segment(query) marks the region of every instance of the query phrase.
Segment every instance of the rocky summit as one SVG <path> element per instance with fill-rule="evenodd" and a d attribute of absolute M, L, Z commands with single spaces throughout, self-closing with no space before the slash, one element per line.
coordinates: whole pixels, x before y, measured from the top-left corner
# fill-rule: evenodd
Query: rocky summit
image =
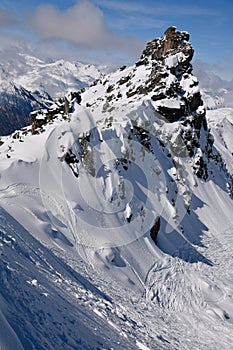
<path fill-rule="evenodd" d="M 58 120 L 70 120 L 72 114 L 77 103 L 83 106 L 93 114 L 95 120 L 105 127 L 110 126 L 121 118 L 128 120 L 132 123 L 137 134 L 144 133 L 150 133 L 153 124 L 153 131 L 160 140 L 173 156 L 183 157 L 190 156 L 194 172 L 201 178 L 206 179 L 210 176 L 212 170 L 208 170 L 210 159 L 220 164 L 224 169 L 224 161 L 213 146 L 213 138 L 207 127 L 206 114 L 199 88 L 198 80 L 192 73 L 193 69 L 191 62 L 195 51 L 189 41 L 189 33 L 177 30 L 175 26 L 170 26 L 165 32 L 163 37 L 155 39 L 148 43 L 139 60 L 132 66 L 119 68 L 116 72 L 106 75 L 92 83 L 90 87 L 74 92 L 69 92 L 65 97 L 61 97 L 51 104 L 51 108 L 45 108 L 34 111 L 30 114 L 32 124 L 25 133 L 39 134 L 45 130 L 46 125 Z M 140 117 L 144 106 L 152 111 L 148 121 L 142 121 Z M 20 133 L 16 132 L 12 137 L 20 139 Z M 225 170 L 228 177 L 232 188 L 232 178 Z M 165 127 L 167 123 L 171 124 L 170 131 Z M 73 152 L 68 150 L 67 155 Z"/>
<path fill-rule="evenodd" d="M 94 82 L 92 89 L 87 89 L 88 91 L 97 90 L 102 85 L 101 91 L 102 96 L 95 99 L 91 97 L 86 103 L 87 107 L 98 105 L 105 100 L 103 107 L 103 112 L 108 111 L 114 103 L 124 98 L 124 95 L 129 99 L 136 96 L 138 98 L 145 96 L 149 97 L 156 102 L 156 110 L 170 122 L 176 121 L 183 117 L 192 115 L 196 121 L 196 126 L 200 129 L 202 122 L 205 124 L 205 112 L 198 85 L 197 78 L 192 75 L 192 67 L 191 62 L 194 52 L 192 46 L 189 42 L 189 33 L 177 31 L 175 26 L 171 26 L 165 32 L 165 36 L 161 38 L 155 39 L 148 43 L 139 60 L 134 66 L 130 67 L 122 66 L 112 77 L 120 77 L 114 84 L 110 84 L 111 76 L 107 76 Z M 146 74 L 143 77 L 142 72 Z"/>
<path fill-rule="evenodd" d="M 190 33 L 177 31 L 175 26 L 171 26 L 165 32 L 165 36 L 159 39 L 155 39 L 148 43 L 146 49 L 144 50 L 140 59 L 136 64 L 138 66 L 142 64 L 145 65 L 152 65 L 151 73 L 148 80 L 145 83 L 146 92 L 154 92 L 152 99 L 153 101 L 161 101 L 158 111 L 170 121 L 176 120 L 183 116 L 197 113 L 197 108 L 203 105 L 198 87 L 198 81 L 192 74 L 192 68 L 191 61 L 193 57 L 194 51 L 191 44 L 188 42 Z M 179 105 L 175 108 L 171 107 L 171 100 L 177 101 Z"/>
<path fill-rule="evenodd" d="M 206 127 L 205 114 L 197 79 L 192 73 L 192 67 L 191 62 L 194 51 L 191 44 L 188 42 L 189 38 L 189 33 L 177 31 L 175 27 L 169 27 L 165 32 L 165 36 L 161 38 L 155 39 L 148 43 L 139 60 L 132 68 L 121 67 L 122 73 L 118 72 L 119 80 L 114 84 L 109 84 L 108 78 L 97 83 L 97 87 L 102 84 L 106 87 L 106 99 L 104 107 L 108 111 L 108 106 L 112 105 L 111 101 L 117 101 L 126 95 L 129 99 L 134 96 L 138 98 L 143 98 L 143 96 L 149 96 L 155 103 L 156 109 L 168 122 L 173 122 L 185 117 L 192 115 L 196 126 L 199 130 L 202 125 Z M 89 105 L 94 102 L 89 101 Z"/>

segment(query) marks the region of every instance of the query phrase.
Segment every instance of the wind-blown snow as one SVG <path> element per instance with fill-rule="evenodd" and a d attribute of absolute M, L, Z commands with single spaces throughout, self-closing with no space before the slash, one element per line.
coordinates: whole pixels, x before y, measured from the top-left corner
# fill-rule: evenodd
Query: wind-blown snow
<path fill-rule="evenodd" d="M 74 192 L 74 177 L 63 168 L 64 189 L 69 205 L 64 212 L 65 204 L 47 190 L 43 195 L 37 173 L 43 157 L 51 157 L 50 152 L 57 154 L 57 149 L 48 148 L 52 133 L 61 131 L 60 143 L 67 147 L 73 143 L 74 133 L 70 139 L 69 128 L 56 123 L 47 127 L 46 134 L 25 137 L 22 142 L 4 137 L 5 144 L 1 147 L 1 248 L 1 327 L 5 330 L 1 343 L 2 348 L 11 349 L 32 348 L 53 349 L 55 341 L 57 349 L 95 349 L 99 347 L 119 349 L 172 349 L 176 348 L 183 349 L 218 349 L 220 342 L 223 349 L 228 349 L 231 342 L 233 311 L 232 302 L 232 286 L 231 249 L 233 242 L 231 217 L 232 211 L 232 202 L 227 193 L 214 182 L 205 183 L 195 180 L 191 186 L 192 194 L 192 213 L 185 215 L 177 226 L 167 215 L 175 215 L 164 196 L 162 231 L 157 248 L 147 234 L 125 246 L 102 248 L 94 244 L 95 248 L 79 246 L 66 225 L 71 222 L 68 216 L 70 205 L 76 215 L 88 223 L 90 218 L 82 216 L 90 213 L 82 206 L 90 203 L 93 208 L 93 189 L 83 191 L 83 204 Z M 232 110 L 208 112 L 208 119 L 215 138 L 215 143 L 225 160 L 230 159 L 231 148 L 228 140 L 232 125 Z M 123 204 L 122 221 L 137 213 L 129 199 Z M 111 183 L 106 182 L 101 184 L 106 191 L 106 203 L 110 204 L 108 194 L 113 193 L 118 183 L 112 174 Z M 57 188 L 51 170 L 58 174 L 54 162 L 51 169 L 41 169 L 43 174 L 51 179 L 50 190 Z M 91 120 L 86 119 L 81 129 L 75 131 L 84 133 L 93 126 Z M 88 116 L 78 106 L 72 118 L 83 118 Z M 166 169 L 166 161 L 157 153 L 159 169 Z M 118 126 L 116 133 L 125 143 L 122 127 Z M 150 169 L 145 157 L 144 168 Z M 165 225 L 170 219 L 172 230 Z M 102 138 L 106 140 L 105 130 L 102 130 Z M 225 130 L 221 137 L 218 130 Z M 112 147 L 116 153 L 116 144 Z M 41 144 L 45 146 L 41 152 Z M 115 133 L 114 128 L 109 131 Z"/>

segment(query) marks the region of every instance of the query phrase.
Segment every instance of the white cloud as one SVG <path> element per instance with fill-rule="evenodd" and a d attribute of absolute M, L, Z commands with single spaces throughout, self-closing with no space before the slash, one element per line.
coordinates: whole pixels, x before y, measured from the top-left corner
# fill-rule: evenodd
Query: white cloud
<path fill-rule="evenodd" d="M 16 14 L 12 12 L 4 10 L 5 9 L 0 9 L 0 28 L 10 28 L 18 25 L 19 23 L 19 21 Z"/>
<path fill-rule="evenodd" d="M 43 39 L 54 40 L 62 40 L 79 46 L 84 48 L 112 50 L 126 52 L 130 54 L 134 54 L 140 51 L 142 47 L 141 41 L 135 37 L 117 35 L 110 30 L 106 24 L 103 12 L 93 4 L 87 1 L 82 1 L 77 3 L 72 7 L 67 9 L 65 12 L 61 12 L 52 5 L 43 5 L 39 6 L 29 20 L 30 24 L 34 29 L 38 36 Z"/>

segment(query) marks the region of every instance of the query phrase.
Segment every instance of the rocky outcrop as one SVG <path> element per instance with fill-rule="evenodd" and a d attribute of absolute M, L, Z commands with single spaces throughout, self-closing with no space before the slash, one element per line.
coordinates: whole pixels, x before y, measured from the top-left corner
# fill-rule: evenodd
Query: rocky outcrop
<path fill-rule="evenodd" d="M 190 43 L 188 43 L 189 37 L 189 32 L 181 32 L 176 30 L 176 27 L 172 26 L 165 31 L 165 36 L 161 38 L 155 39 L 148 43 L 140 58 L 140 59 L 137 65 L 143 64 L 147 64 L 150 58 L 153 60 L 162 60 L 169 55 L 172 55 L 182 51 L 186 55 L 186 59 L 183 63 L 189 64 L 193 57 L 194 51 Z"/>
<path fill-rule="evenodd" d="M 124 67 L 119 69 L 119 78 L 113 81 L 111 76 L 107 76 L 103 81 L 99 80 L 92 86 L 97 92 L 101 85 L 105 92 L 95 100 L 89 100 L 85 102 L 86 107 L 93 109 L 102 104 L 102 113 L 108 113 L 115 110 L 115 103 L 125 97 L 130 100 L 148 95 L 151 99 L 156 110 L 163 116 L 165 121 L 172 122 L 184 119 L 192 127 L 200 131 L 202 126 L 206 128 L 205 110 L 202 101 L 197 79 L 192 74 L 192 67 L 191 62 L 194 51 L 192 46 L 189 42 L 189 34 L 186 32 L 178 31 L 173 25 L 165 31 L 164 37 L 155 39 L 148 43 L 139 60 L 131 69 Z M 63 113 L 65 116 L 70 113 L 70 102 L 64 98 L 53 111 L 47 112 L 43 122 L 39 114 L 30 114 L 33 121 L 33 132 L 42 125 L 53 118 L 58 113 Z M 139 72 L 141 68 L 146 74 L 142 77 Z M 93 91 L 93 95 L 97 94 Z"/>
<path fill-rule="evenodd" d="M 160 228 L 161 223 L 159 222 L 161 221 L 159 216 L 155 221 L 155 222 L 150 231 L 150 236 L 154 242 L 156 245 L 157 243 L 157 238 Z"/>
<path fill-rule="evenodd" d="M 189 33 L 185 32 L 177 31 L 175 26 L 171 26 L 165 32 L 165 36 L 161 38 L 155 39 L 148 43 L 139 60 L 136 64 L 136 66 L 152 64 L 151 73 L 145 83 L 145 89 L 147 93 L 153 92 L 152 100 L 158 102 L 158 111 L 170 122 L 178 120 L 183 116 L 194 114 L 198 107 L 203 105 L 197 79 L 192 74 L 192 67 L 191 62 L 194 52 L 192 45 L 188 42 L 189 38 Z"/>
<path fill-rule="evenodd" d="M 37 134 L 41 132 L 42 130 L 43 125 L 45 125 L 60 115 L 62 115 L 62 116 L 64 120 L 68 118 L 69 114 L 73 112 L 74 105 L 75 101 L 76 103 L 80 103 L 81 101 L 81 97 L 79 93 L 80 92 L 69 92 L 65 97 L 61 98 L 60 98 L 48 109 L 42 109 L 34 111 L 30 113 L 30 120 L 32 121 L 32 125 L 31 130 L 32 134 Z"/>
<path fill-rule="evenodd" d="M 105 119 L 106 128 L 110 127 L 113 120 L 123 112 L 127 111 L 126 105 L 134 106 L 138 103 L 141 109 L 145 100 L 159 120 L 156 136 L 168 151 L 171 157 L 192 157 L 194 170 L 197 175 L 204 179 L 208 178 L 206 153 L 211 147 L 209 133 L 205 116 L 206 112 L 202 101 L 197 78 L 193 76 L 191 62 L 194 51 L 192 46 L 189 42 L 189 34 L 178 30 L 172 26 L 167 29 L 163 37 L 155 39 L 148 43 L 138 62 L 131 67 L 122 67 L 114 73 L 107 75 L 102 79 L 96 80 L 88 90 L 71 93 L 59 99 L 48 109 L 41 109 L 30 114 L 32 122 L 31 133 L 35 134 L 43 132 L 45 124 L 53 122 L 57 118 L 68 120 L 74 108 L 74 103 L 81 103 L 93 113 L 97 112 L 97 119 Z M 130 136 L 134 137 L 150 152 L 152 151 L 149 134 L 142 125 L 139 116 L 138 120 L 131 120 L 132 126 Z M 66 161 L 77 177 L 76 162 L 71 154 L 67 154 Z M 165 128 L 162 132 L 161 123 L 176 123 L 170 134 Z M 93 173 L 91 166 L 91 155 L 84 149 L 85 159 L 90 159 L 87 163 L 87 168 Z"/>

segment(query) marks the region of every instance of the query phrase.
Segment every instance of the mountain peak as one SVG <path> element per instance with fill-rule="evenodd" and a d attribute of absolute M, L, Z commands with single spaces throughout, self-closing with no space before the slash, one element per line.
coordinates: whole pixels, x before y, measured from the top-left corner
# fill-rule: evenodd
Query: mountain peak
<path fill-rule="evenodd" d="M 185 31 L 178 31 L 173 25 L 165 31 L 165 36 L 153 40 L 148 43 L 139 60 L 135 65 L 138 67 L 143 65 L 150 69 L 150 74 L 148 78 L 145 82 L 145 89 L 147 93 L 153 92 L 151 99 L 157 103 L 157 111 L 171 122 L 178 120 L 182 117 L 192 115 L 198 117 L 200 109 L 199 107 L 203 105 L 197 79 L 192 73 L 193 68 L 191 62 L 194 52 L 193 46 L 189 43 L 189 33 Z M 201 115 L 205 115 L 203 107 Z"/>
<path fill-rule="evenodd" d="M 144 61 L 144 63 L 148 63 L 148 58 L 155 59 L 159 59 L 163 60 L 169 55 L 178 53 L 183 52 L 187 58 L 187 63 L 189 63 L 192 59 L 194 51 L 191 44 L 189 42 L 189 33 L 185 31 L 182 32 L 177 30 L 175 26 L 170 26 L 164 33 L 164 37 L 154 39 L 148 43 L 146 47 L 141 56 L 140 61 Z"/>
<path fill-rule="evenodd" d="M 153 40 L 148 43 L 139 60 L 136 64 L 130 67 L 123 67 L 113 73 L 104 76 L 96 81 L 85 91 L 81 92 L 82 105 L 87 107 L 93 112 L 98 111 L 98 115 L 103 115 L 108 112 L 114 119 L 114 115 L 117 111 L 121 113 L 124 109 L 125 104 L 139 105 L 148 99 L 152 103 L 154 108 L 166 122 L 172 122 L 189 120 L 189 122 L 195 130 L 200 130 L 202 126 L 206 129 L 205 109 L 202 101 L 197 78 L 192 73 L 192 67 L 191 62 L 194 51 L 192 46 L 189 42 L 189 33 L 185 32 L 179 31 L 173 25 L 165 31 L 165 36 Z M 58 114 L 53 112 L 52 115 L 56 116 Z"/>

